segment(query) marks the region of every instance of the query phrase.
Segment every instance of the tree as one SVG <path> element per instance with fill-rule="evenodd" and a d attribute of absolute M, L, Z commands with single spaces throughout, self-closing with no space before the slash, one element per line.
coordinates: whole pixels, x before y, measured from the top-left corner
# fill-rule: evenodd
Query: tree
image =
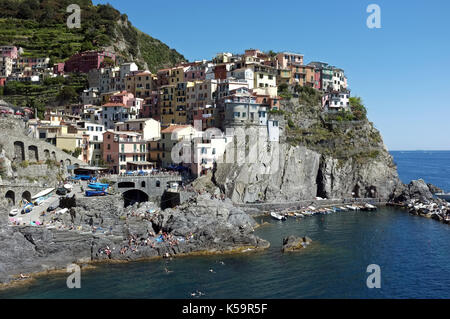
<path fill-rule="evenodd" d="M 57 96 L 56 99 L 60 104 L 73 103 L 79 102 L 78 101 L 78 95 L 76 91 L 73 87 L 69 86 L 64 86 L 60 91 Z"/>

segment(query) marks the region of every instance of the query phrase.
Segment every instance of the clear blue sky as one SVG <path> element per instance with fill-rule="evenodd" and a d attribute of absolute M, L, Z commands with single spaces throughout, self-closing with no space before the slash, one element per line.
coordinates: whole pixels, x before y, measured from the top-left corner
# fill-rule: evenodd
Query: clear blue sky
<path fill-rule="evenodd" d="M 361 96 L 368 110 L 369 118 L 382 133 L 385 143 L 390 150 L 450 150 L 450 1 L 446 0 L 347 0 L 343 1 L 331 0 L 310 1 L 302 0 L 269 1 L 257 0 L 233 0 L 223 1 L 209 0 L 173 1 L 134 0 L 130 1 L 116 0 L 102 1 L 94 0 L 94 3 L 109 3 L 122 12 L 127 14 L 134 26 L 169 45 L 190 60 L 210 59 L 218 52 L 240 53 L 249 48 L 279 51 L 285 50 L 304 54 L 306 63 L 315 60 L 324 61 L 345 69 L 353 95 Z M 374 3 L 381 7 L 381 29 L 370 29 L 366 27 L 367 6 Z"/>

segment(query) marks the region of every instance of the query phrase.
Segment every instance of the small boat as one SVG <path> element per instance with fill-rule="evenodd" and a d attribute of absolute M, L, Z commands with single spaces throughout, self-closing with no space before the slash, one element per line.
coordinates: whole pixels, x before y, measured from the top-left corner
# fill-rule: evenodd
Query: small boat
<path fill-rule="evenodd" d="M 271 212 L 270 214 L 272 218 L 276 219 L 277 220 L 282 221 L 286 220 L 286 217 L 279 214 L 275 212 Z"/>
<path fill-rule="evenodd" d="M 373 211 L 377 209 L 377 207 L 373 205 L 367 203 L 367 204 L 364 205 L 364 210 Z"/>
<path fill-rule="evenodd" d="M 17 209 L 12 209 L 9 214 L 9 216 L 13 217 L 17 215 L 19 212 L 19 210 Z"/>
<path fill-rule="evenodd" d="M 351 205 L 347 205 L 346 207 L 350 210 L 355 211 L 359 209 L 357 206 Z"/>
<path fill-rule="evenodd" d="M 73 185 L 71 184 L 64 184 L 64 186 L 63 187 L 70 192 L 73 188 Z"/>
<path fill-rule="evenodd" d="M 102 190 L 103 191 L 91 190 L 87 190 L 85 193 L 85 194 L 87 197 L 98 196 L 105 196 L 106 194 L 106 192 Z"/>
<path fill-rule="evenodd" d="M 40 192 L 39 193 L 35 195 L 31 198 L 32 200 L 40 198 L 45 196 L 48 195 L 56 189 L 54 188 L 49 188 L 45 190 Z"/>
<path fill-rule="evenodd" d="M 294 213 L 295 217 L 302 218 L 305 216 L 301 213 L 296 212 Z"/>
<path fill-rule="evenodd" d="M 34 206 L 32 203 L 29 203 L 25 205 L 22 210 L 22 214 L 26 214 L 31 212 L 33 210 Z"/>

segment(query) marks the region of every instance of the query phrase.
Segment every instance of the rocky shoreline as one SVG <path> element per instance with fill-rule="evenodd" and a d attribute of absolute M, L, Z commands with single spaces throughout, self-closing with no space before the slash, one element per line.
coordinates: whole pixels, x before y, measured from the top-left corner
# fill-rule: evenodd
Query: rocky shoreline
<path fill-rule="evenodd" d="M 234 206 L 230 200 L 217 200 L 206 194 L 192 198 L 189 202 L 175 208 L 162 211 L 151 202 L 124 208 L 119 196 L 77 200 L 76 207 L 72 207 L 67 214 L 49 216 L 50 220 L 42 226 L 21 226 L 1 225 L 0 230 L 0 283 L 5 284 L 18 279 L 17 275 L 29 276 L 64 269 L 71 263 L 90 264 L 101 262 L 123 262 L 177 256 L 236 253 L 256 251 L 268 248 L 270 244 L 252 233 L 257 225 L 253 218 Z"/>

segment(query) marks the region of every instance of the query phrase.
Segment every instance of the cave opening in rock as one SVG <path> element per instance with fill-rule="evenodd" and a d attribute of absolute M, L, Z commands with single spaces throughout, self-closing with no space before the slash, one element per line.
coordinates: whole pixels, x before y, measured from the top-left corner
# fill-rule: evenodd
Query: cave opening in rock
<path fill-rule="evenodd" d="M 138 203 L 147 202 L 149 199 L 148 195 L 144 192 L 140 190 L 134 189 L 130 190 L 123 193 L 124 206 L 127 207 L 136 203 Z"/>
<path fill-rule="evenodd" d="M 324 183 L 324 177 L 322 171 L 322 167 L 319 167 L 316 178 L 316 187 L 317 185 L 316 196 L 319 197 L 326 198 L 327 196 Z"/>

